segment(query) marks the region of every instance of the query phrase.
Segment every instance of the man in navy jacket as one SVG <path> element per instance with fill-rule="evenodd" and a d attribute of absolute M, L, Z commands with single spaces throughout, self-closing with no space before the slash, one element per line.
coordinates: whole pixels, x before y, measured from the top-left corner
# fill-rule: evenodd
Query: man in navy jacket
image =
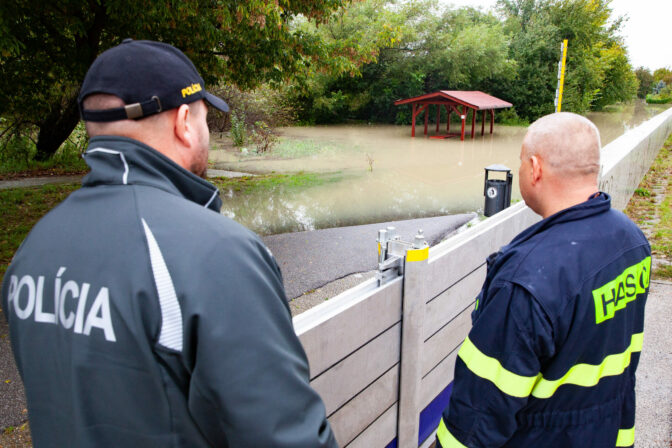
<path fill-rule="evenodd" d="M 527 205 L 544 219 L 521 233 L 508 245 L 489 257 L 487 276 L 472 315 L 473 326 L 458 353 L 451 399 L 437 430 L 438 446 L 445 448 L 526 447 L 560 448 L 577 447 L 605 448 L 633 446 L 634 440 L 635 406 L 635 375 L 643 340 L 644 313 L 650 277 L 651 255 L 649 244 L 640 230 L 623 214 L 610 208 L 610 196 L 597 190 L 600 144 L 597 128 L 585 118 L 571 113 L 557 113 L 542 118 L 531 125 L 523 141 L 519 177 L 520 191 Z"/>
<path fill-rule="evenodd" d="M 85 158 L 91 169 L 82 186 L 36 225 L 15 255 L 3 281 L 2 302 L 9 324 L 13 351 L 25 385 L 33 441 L 36 447 L 336 447 L 321 399 L 310 386 L 307 358 L 293 328 L 278 265 L 258 236 L 218 213 L 221 205 L 217 189 L 200 177 L 206 173 L 209 144 L 206 103 L 227 112 L 227 103 L 205 91 L 203 80 L 187 57 L 169 44 L 129 40 L 101 54 L 88 71 L 78 100 L 91 139 Z"/>

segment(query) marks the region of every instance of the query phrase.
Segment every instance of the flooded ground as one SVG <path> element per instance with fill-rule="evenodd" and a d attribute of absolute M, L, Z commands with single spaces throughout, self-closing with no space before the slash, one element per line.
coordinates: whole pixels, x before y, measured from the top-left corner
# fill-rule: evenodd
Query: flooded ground
<path fill-rule="evenodd" d="M 416 127 L 416 137 L 412 139 L 410 126 L 377 125 L 345 125 L 280 128 L 281 140 L 271 154 L 260 156 L 228 150 L 212 150 L 210 157 L 216 168 L 257 173 L 291 173 L 302 172 L 321 173 L 325 181 L 307 188 L 288 188 L 283 186 L 240 195 L 232 191 L 223 191 L 223 213 L 261 234 L 270 234 L 477 211 L 482 211 L 484 200 L 483 191 L 484 167 L 493 164 L 503 164 L 510 168 L 514 176 L 512 196 L 514 201 L 520 199 L 517 180 L 520 147 L 526 128 L 496 125 L 493 134 L 480 135 L 480 123 L 476 123 L 476 138 L 431 139 L 423 135 L 423 125 Z M 636 103 L 621 107 L 619 111 L 588 114 L 600 129 L 603 146 L 665 108 Z M 429 125 L 429 135 L 435 135 L 435 125 Z"/>

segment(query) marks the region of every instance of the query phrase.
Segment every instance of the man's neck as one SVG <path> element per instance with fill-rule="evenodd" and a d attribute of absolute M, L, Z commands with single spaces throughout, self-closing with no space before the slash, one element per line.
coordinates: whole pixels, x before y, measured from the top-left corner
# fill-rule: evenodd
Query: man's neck
<path fill-rule="evenodd" d="M 596 185 L 589 185 L 584 187 L 572 189 L 571 191 L 559 192 L 552 201 L 547 202 L 541 214 L 544 219 L 566 209 L 582 203 L 586 201 L 596 193 L 599 191 Z"/>

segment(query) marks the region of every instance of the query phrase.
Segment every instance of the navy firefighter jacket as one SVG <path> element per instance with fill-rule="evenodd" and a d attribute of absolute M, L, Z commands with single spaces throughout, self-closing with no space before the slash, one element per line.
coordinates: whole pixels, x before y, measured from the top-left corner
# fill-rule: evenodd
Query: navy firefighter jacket
<path fill-rule="evenodd" d="M 437 430 L 437 437 L 442 448 L 463 447 L 542 447 L 546 448 L 591 447 L 625 447 L 634 445 L 635 401 L 635 375 L 643 340 L 644 314 L 650 276 L 651 257 L 650 246 L 641 231 L 622 213 L 611 208 L 609 195 L 601 193 L 580 204 L 557 213 L 526 229 L 509 244 L 488 258 L 488 272 L 472 316 L 473 327 L 458 353 L 451 399 Z"/>

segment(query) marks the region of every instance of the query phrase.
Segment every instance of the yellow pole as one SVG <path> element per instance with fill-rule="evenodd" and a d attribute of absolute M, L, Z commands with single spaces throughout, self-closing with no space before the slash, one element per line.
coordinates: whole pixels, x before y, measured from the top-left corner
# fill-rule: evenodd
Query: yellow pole
<path fill-rule="evenodd" d="M 561 110 L 562 99 L 564 83 L 565 72 L 566 64 L 566 60 L 568 41 L 569 40 L 565 39 L 562 45 L 562 57 L 560 69 L 560 77 L 558 85 L 557 107 L 556 112 L 560 112 Z"/>

